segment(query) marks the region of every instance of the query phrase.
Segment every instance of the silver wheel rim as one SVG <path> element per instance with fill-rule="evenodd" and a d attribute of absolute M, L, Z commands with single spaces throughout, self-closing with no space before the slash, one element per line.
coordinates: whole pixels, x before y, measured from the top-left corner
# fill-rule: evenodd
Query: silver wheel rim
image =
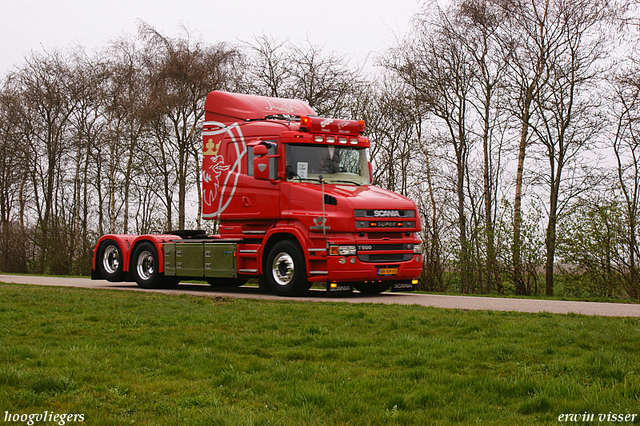
<path fill-rule="evenodd" d="M 141 252 L 137 259 L 137 264 L 136 268 L 138 275 L 141 279 L 145 281 L 149 280 L 153 276 L 154 270 L 154 260 L 153 256 L 150 252 L 145 250 L 146 251 Z"/>
<path fill-rule="evenodd" d="M 102 264 L 104 269 L 107 273 L 112 274 L 116 273 L 119 267 L 120 263 L 119 254 L 119 250 L 113 245 L 109 245 L 104 251 L 103 255 Z"/>
<path fill-rule="evenodd" d="M 294 275 L 295 269 L 294 262 L 292 258 L 289 254 L 285 252 L 280 252 L 275 258 L 273 262 L 272 269 L 272 275 L 277 284 L 281 286 L 285 286 L 289 284 L 292 280 Z"/>

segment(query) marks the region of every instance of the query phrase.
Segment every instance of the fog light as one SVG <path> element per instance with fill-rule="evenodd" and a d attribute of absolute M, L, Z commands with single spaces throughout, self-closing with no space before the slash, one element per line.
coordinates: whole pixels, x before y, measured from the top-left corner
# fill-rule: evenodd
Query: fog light
<path fill-rule="evenodd" d="M 350 260 L 351 264 L 355 264 L 356 262 L 355 256 L 354 258 L 353 256 Z"/>
<path fill-rule="evenodd" d="M 417 285 L 419 281 L 416 279 L 415 279 L 411 281 L 412 286 L 413 285 Z"/>
<path fill-rule="evenodd" d="M 339 263 L 341 264 L 345 264 L 346 262 L 346 258 L 342 257 L 339 259 Z"/>

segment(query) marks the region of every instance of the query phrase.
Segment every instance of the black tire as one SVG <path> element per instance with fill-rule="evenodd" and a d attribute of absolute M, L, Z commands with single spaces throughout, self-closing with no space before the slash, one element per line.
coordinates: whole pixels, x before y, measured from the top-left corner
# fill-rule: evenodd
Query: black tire
<path fill-rule="evenodd" d="M 136 246 L 130 261 L 130 270 L 138 286 L 148 289 L 160 288 L 164 288 L 164 275 L 158 272 L 158 268 L 159 264 L 157 251 L 155 247 L 152 243 L 145 241 Z"/>
<path fill-rule="evenodd" d="M 247 282 L 249 277 L 244 276 L 240 276 L 237 278 L 208 278 L 207 281 L 212 287 L 217 287 L 221 288 L 226 287 L 238 287 L 243 285 Z"/>
<path fill-rule="evenodd" d="M 293 296 L 302 294 L 308 290 L 310 285 L 307 279 L 305 261 L 300 248 L 297 243 L 287 240 L 277 242 L 269 253 L 264 271 L 268 285 L 275 294 L 282 296 Z"/>
<path fill-rule="evenodd" d="M 387 291 L 390 287 L 392 283 L 384 282 L 377 283 L 358 283 L 353 285 L 360 293 L 365 294 L 378 294 Z"/>
<path fill-rule="evenodd" d="M 119 282 L 123 281 L 123 261 L 121 248 L 116 241 L 109 239 L 102 243 L 98 253 L 98 257 L 96 259 L 96 267 L 104 279 L 111 282 Z"/>

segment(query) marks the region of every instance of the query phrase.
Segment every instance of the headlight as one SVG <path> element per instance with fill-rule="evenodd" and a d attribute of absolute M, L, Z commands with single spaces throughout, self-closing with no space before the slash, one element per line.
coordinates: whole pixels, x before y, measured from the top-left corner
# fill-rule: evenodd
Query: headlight
<path fill-rule="evenodd" d="M 335 246 L 330 246 L 329 250 L 329 254 L 332 255 L 339 255 L 343 256 L 356 255 L 356 246 L 354 245 L 347 245 L 341 246 L 333 245 Z"/>
<path fill-rule="evenodd" d="M 420 244 L 416 244 L 413 246 L 413 250 L 415 254 L 422 254 L 423 252 L 423 246 L 420 242 Z"/>

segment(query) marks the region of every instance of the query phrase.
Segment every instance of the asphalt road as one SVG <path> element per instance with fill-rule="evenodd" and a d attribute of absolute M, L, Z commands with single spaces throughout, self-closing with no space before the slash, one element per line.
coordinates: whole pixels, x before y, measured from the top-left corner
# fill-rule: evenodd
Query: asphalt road
<path fill-rule="evenodd" d="M 322 290 L 311 290 L 306 297 L 285 298 L 263 293 L 256 287 L 245 287 L 225 289 L 213 288 L 207 285 L 180 284 L 177 289 L 165 290 L 148 290 L 137 287 L 134 283 L 112 283 L 100 280 L 94 281 L 89 279 L 8 275 L 0 275 L 0 282 L 38 285 L 152 292 L 168 294 L 190 294 L 200 296 L 215 296 L 272 300 L 290 300 L 320 302 L 372 303 L 387 304 L 419 305 L 439 308 L 471 310 L 511 311 L 534 313 L 545 312 L 562 314 L 573 313 L 587 315 L 618 317 L 640 317 L 640 304 L 583 302 L 548 300 L 436 295 L 405 293 L 385 293 L 369 297 L 356 292 L 352 294 L 329 294 Z"/>

